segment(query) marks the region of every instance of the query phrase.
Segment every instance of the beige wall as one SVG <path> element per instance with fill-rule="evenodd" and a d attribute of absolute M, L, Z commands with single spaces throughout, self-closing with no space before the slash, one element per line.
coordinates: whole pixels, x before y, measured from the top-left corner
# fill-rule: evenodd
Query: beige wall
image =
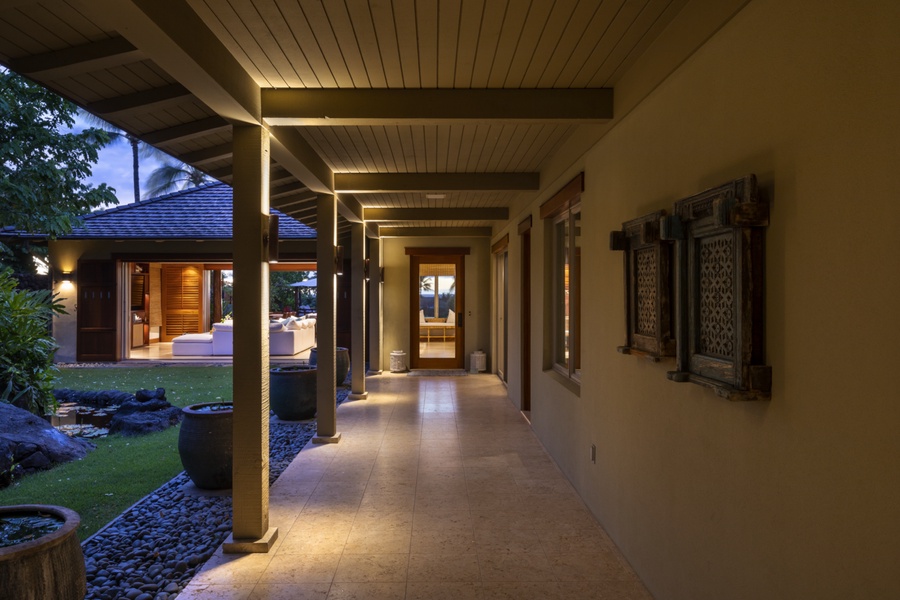
<path fill-rule="evenodd" d="M 383 240 L 383 263 L 384 271 L 382 369 L 386 371 L 390 369 L 390 351 L 399 350 L 406 352 L 408 367 L 410 354 L 409 311 L 409 257 L 405 253 L 406 247 L 470 247 L 470 253 L 465 260 L 465 305 L 466 309 L 465 334 L 465 368 L 469 367 L 469 355 L 480 348 L 487 352 L 490 347 L 490 275 L 491 271 L 490 244 L 487 238 L 436 238 L 389 238 Z"/>
<path fill-rule="evenodd" d="M 900 208 L 894 175 L 900 156 L 900 2 L 753 0 L 592 149 L 546 183 L 541 196 L 524 211 L 535 213 L 534 250 L 533 424 L 537 433 L 656 597 L 684 599 L 900 597 L 900 579 L 896 575 L 900 546 L 900 376 L 896 367 L 900 326 Z M 674 201 L 753 171 L 771 200 L 772 214 L 767 236 L 767 362 L 774 370 L 771 402 L 731 403 L 698 386 L 667 381 L 673 360 L 654 363 L 615 352 L 625 339 L 621 253 L 608 251 L 608 233 L 626 220 L 672 206 Z M 543 301 L 543 226 L 537 219 L 536 206 L 581 169 L 585 170 L 584 229 L 584 374 L 579 398 L 541 369 Z M 512 229 L 510 251 L 511 286 L 518 285 L 518 237 Z M 590 444 L 598 445 L 597 465 L 589 463 Z M 511 334 L 511 366 L 515 364 L 516 334 Z M 517 323 L 518 306 L 513 302 L 510 325 Z M 518 384 L 510 384 L 511 397 L 517 402 Z"/>

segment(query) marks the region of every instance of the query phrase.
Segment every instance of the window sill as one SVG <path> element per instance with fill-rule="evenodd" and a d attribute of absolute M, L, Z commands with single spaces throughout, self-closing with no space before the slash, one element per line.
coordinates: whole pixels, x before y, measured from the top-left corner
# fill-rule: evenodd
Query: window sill
<path fill-rule="evenodd" d="M 560 384 L 577 397 L 581 397 L 581 388 L 580 381 L 571 379 L 557 370 L 555 366 L 547 370 L 543 370 L 544 374 L 549 376 L 553 380 Z"/>

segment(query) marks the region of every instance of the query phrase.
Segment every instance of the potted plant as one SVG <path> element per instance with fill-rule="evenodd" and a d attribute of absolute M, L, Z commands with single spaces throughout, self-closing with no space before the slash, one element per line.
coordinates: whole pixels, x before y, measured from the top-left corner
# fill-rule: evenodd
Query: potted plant
<path fill-rule="evenodd" d="M 317 390 L 316 379 L 317 371 L 314 366 L 298 365 L 289 366 L 274 366 L 270 368 L 270 407 L 279 419 L 288 421 L 310 419 L 315 416 L 317 405 Z"/>
<path fill-rule="evenodd" d="M 81 519 L 76 512 L 62 507 L 46 505 L 19 505 L 0 507 L 0 595 L 11 594 L 21 600 L 42 600 L 48 598 L 64 600 L 82 600 L 87 592 L 85 565 L 81 546 L 76 535 Z"/>
<path fill-rule="evenodd" d="M 233 404 L 229 402 L 195 404 L 182 409 L 184 417 L 179 434 L 178 447 L 181 460 L 185 470 L 192 481 L 198 488 L 213 490 L 228 489 L 232 487 L 233 443 L 232 425 L 233 421 Z"/>

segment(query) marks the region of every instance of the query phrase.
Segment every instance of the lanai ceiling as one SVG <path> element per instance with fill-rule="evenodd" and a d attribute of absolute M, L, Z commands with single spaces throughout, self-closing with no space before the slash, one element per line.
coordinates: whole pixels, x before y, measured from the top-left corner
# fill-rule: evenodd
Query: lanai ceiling
<path fill-rule="evenodd" d="M 687 0 L 82 0 L 0 0 L 0 63 L 53 90 L 144 141 L 228 183 L 232 175 L 231 125 L 262 122 L 272 133 L 271 205 L 315 227 L 315 193 L 338 192 L 345 217 L 358 218 L 364 213 L 371 232 L 490 235 L 490 226 L 506 217 L 519 194 L 535 194 L 546 163 L 579 126 L 607 122 L 613 118 L 613 90 L 620 79 L 684 6 Z"/>

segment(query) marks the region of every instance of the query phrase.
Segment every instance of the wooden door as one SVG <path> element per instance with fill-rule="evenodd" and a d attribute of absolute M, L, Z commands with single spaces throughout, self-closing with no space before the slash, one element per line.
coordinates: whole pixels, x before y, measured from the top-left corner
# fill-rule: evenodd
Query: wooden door
<path fill-rule="evenodd" d="M 177 336 L 188 333 L 198 333 L 202 331 L 202 279 L 203 269 L 202 265 L 163 265 L 162 272 L 162 313 L 163 320 L 160 341 L 169 342 Z"/>
<path fill-rule="evenodd" d="M 111 260 L 80 260 L 78 264 L 77 276 L 78 292 L 78 300 L 76 305 L 77 339 L 76 359 L 81 362 L 104 361 L 118 361 L 120 356 L 118 339 L 117 314 L 116 262 Z"/>

